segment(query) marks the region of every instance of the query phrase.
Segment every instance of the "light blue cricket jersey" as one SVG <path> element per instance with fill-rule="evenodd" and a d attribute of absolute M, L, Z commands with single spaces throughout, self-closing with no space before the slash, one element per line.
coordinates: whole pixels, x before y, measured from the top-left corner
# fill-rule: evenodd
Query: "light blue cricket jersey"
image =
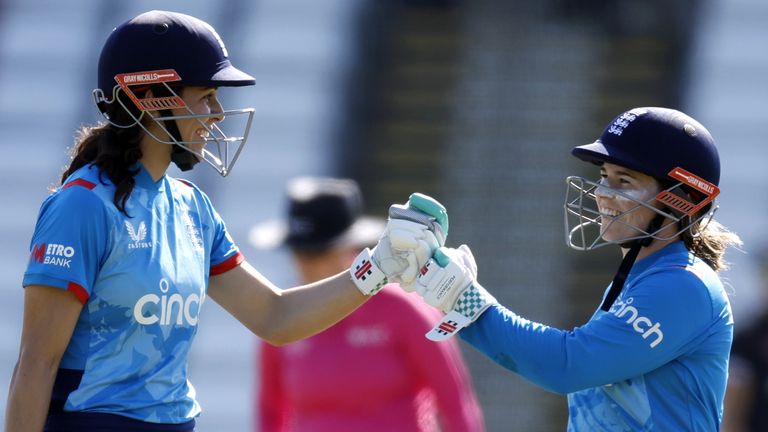
<path fill-rule="evenodd" d="M 635 263 L 617 300 L 608 313 L 599 309 L 586 324 L 567 332 L 529 321 L 498 305 L 491 307 L 472 325 L 461 331 L 461 337 L 498 363 L 547 390 L 568 395 L 569 431 L 717 431 L 721 420 L 727 376 L 729 353 L 733 335 L 733 320 L 728 298 L 716 273 L 707 265 L 687 251 L 682 242 L 677 242 Z"/>
<path fill-rule="evenodd" d="M 129 218 L 113 205 L 115 185 L 94 166 L 86 166 L 73 173 L 62 186 L 42 203 L 31 245 L 31 257 L 22 285 L 44 285 L 66 289 L 74 293 L 84 305 L 61 363 L 53 398 L 65 397 L 64 410 L 113 413 L 152 423 L 180 423 L 189 421 L 200 413 L 194 389 L 187 379 L 187 355 L 196 332 L 199 314 L 206 293 L 209 275 L 222 273 L 238 265 L 243 259 L 207 196 L 193 184 L 166 176 L 155 183 L 141 164 L 137 164 L 136 185 L 125 205 Z M 62 382 L 74 372 L 79 381 Z"/>

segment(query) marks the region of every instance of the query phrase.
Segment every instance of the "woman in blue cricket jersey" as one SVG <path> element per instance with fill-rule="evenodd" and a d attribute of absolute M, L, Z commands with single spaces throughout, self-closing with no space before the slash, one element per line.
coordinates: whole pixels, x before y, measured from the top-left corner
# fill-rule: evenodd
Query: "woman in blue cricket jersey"
<path fill-rule="evenodd" d="M 150 10 L 113 29 L 101 52 L 95 100 L 106 121 L 82 130 L 59 187 L 42 203 L 32 240 L 30 259 L 24 278 L 24 316 L 19 358 L 13 374 L 6 411 L 5 431 L 192 431 L 200 408 L 188 379 L 186 362 L 203 300 L 209 296 L 265 341 L 280 345 L 315 334 L 343 318 L 390 281 L 412 284 L 420 268 L 445 239 L 448 217 L 436 201 L 415 193 L 404 206 L 391 206 L 388 226 L 374 250 L 365 249 L 348 271 L 306 286 L 280 290 L 247 264 L 207 196 L 196 185 L 165 175 L 172 161 L 184 172 L 203 160 L 226 177 L 245 143 L 253 109 L 222 111 L 216 88 L 254 85 L 254 78 L 232 66 L 222 40 L 210 25 L 194 17 L 172 12 Z M 243 118 L 240 135 L 226 134 L 222 121 Z"/>
<path fill-rule="evenodd" d="M 733 326 L 730 304 L 717 272 L 725 268 L 724 253 L 729 246 L 740 245 L 740 238 L 712 219 L 720 176 L 720 160 L 711 134 L 696 120 L 677 110 L 647 106 L 626 111 L 614 119 L 596 142 L 574 148 L 575 157 L 599 165 L 600 177 L 596 182 L 577 176 L 567 178 L 568 189 L 565 206 L 567 243 L 577 250 L 589 250 L 609 244 L 619 245 L 624 258 L 598 309 L 586 324 L 567 331 L 532 322 L 499 305 L 476 281 L 477 268 L 469 248 L 439 249 L 415 287 L 425 300 L 448 314 L 427 336 L 434 340 L 446 339 L 461 329 L 460 336 L 499 364 L 550 391 L 567 395 L 569 410 L 568 431 L 717 431 L 721 422 Z"/>

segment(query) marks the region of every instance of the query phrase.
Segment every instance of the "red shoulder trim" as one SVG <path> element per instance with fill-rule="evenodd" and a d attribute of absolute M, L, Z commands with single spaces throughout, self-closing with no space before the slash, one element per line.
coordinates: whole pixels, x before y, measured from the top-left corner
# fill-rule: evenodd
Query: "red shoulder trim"
<path fill-rule="evenodd" d="M 96 184 L 86 180 L 82 179 L 75 179 L 63 185 L 62 189 L 66 189 L 72 186 L 81 186 L 91 190 L 95 188 Z"/>
<path fill-rule="evenodd" d="M 85 304 L 89 296 L 86 290 L 81 286 L 73 282 L 69 282 L 68 287 L 67 285 L 67 290 L 73 293 L 78 299 L 82 304 Z"/>
<path fill-rule="evenodd" d="M 177 180 L 185 185 L 189 187 L 192 187 L 192 183 L 187 180 L 181 179 L 175 179 Z"/>
<path fill-rule="evenodd" d="M 242 253 L 239 252 L 234 255 L 221 263 L 211 267 L 210 272 L 210 276 L 214 276 L 222 274 L 232 269 L 242 263 L 245 259 Z"/>

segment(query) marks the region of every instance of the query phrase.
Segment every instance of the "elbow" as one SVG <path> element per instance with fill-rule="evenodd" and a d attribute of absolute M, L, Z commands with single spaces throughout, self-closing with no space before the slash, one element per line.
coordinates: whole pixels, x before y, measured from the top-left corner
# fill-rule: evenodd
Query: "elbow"
<path fill-rule="evenodd" d="M 264 339 L 265 342 L 275 347 L 283 347 L 293 342 L 293 341 L 282 339 Z"/>
<path fill-rule="evenodd" d="M 570 393 L 580 390 L 579 388 L 576 388 L 569 383 L 565 382 L 546 381 L 540 380 L 542 381 L 532 381 L 535 385 L 541 388 L 546 391 L 556 394 L 561 395 L 566 395 Z"/>
<path fill-rule="evenodd" d="M 52 386 L 58 372 L 61 356 L 49 355 L 40 355 L 22 350 L 14 367 L 11 379 L 10 388 L 10 392 L 13 393 L 19 390 L 33 386 L 37 383 L 47 383 L 49 391 Z"/>
<path fill-rule="evenodd" d="M 565 374 L 566 376 L 560 375 L 554 379 L 542 380 L 536 383 L 537 385 L 550 392 L 561 395 L 565 395 L 587 389 L 588 388 L 595 387 L 595 385 L 585 383 L 583 380 L 570 378 L 568 376 L 570 374 Z"/>
<path fill-rule="evenodd" d="M 515 371 L 529 381 L 539 387 L 549 392 L 561 395 L 565 395 L 586 389 L 591 386 L 585 384 L 581 378 L 575 372 L 559 368 L 551 367 L 546 369 L 526 370 Z"/>
<path fill-rule="evenodd" d="M 20 350 L 16 365 L 15 364 L 14 372 L 32 370 L 40 371 L 55 376 L 58 370 L 63 353 L 57 352 L 43 351 L 28 349 L 22 346 Z"/>
<path fill-rule="evenodd" d="M 552 383 L 552 385 L 545 387 L 548 391 L 560 395 L 565 395 L 581 390 L 581 388 L 574 386 L 569 383 Z"/>
<path fill-rule="evenodd" d="M 261 337 L 264 341 L 276 347 L 281 347 L 304 339 L 312 335 L 300 334 L 295 333 L 297 332 L 287 331 L 273 331 Z"/>
<path fill-rule="evenodd" d="M 286 317 L 279 314 L 270 314 L 275 316 L 271 318 L 263 319 L 258 322 L 252 322 L 247 325 L 251 332 L 264 341 L 274 346 L 279 347 L 286 345 L 301 339 L 303 337 L 297 336 L 291 324 L 291 320 Z"/>
<path fill-rule="evenodd" d="M 275 331 L 274 331 L 259 335 L 260 338 L 271 345 L 277 347 L 281 347 L 289 344 L 299 339 L 292 338 L 285 334 Z"/>
<path fill-rule="evenodd" d="M 292 314 L 290 309 L 283 307 L 281 302 L 277 301 L 278 296 L 265 305 L 256 313 L 251 310 L 236 315 L 239 321 L 256 336 L 265 342 L 277 347 L 285 345 L 300 339 L 293 335 L 293 329 L 297 320 Z"/>

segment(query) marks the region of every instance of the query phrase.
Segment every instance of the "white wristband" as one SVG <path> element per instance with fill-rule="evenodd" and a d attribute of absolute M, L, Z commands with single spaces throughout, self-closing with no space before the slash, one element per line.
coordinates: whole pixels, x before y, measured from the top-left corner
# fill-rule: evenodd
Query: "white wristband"
<path fill-rule="evenodd" d="M 372 261 L 372 254 L 370 249 L 366 248 L 358 254 L 350 268 L 349 272 L 352 280 L 359 290 L 366 296 L 370 296 L 378 292 L 382 287 L 388 283 L 387 277 L 376 264 Z"/>

